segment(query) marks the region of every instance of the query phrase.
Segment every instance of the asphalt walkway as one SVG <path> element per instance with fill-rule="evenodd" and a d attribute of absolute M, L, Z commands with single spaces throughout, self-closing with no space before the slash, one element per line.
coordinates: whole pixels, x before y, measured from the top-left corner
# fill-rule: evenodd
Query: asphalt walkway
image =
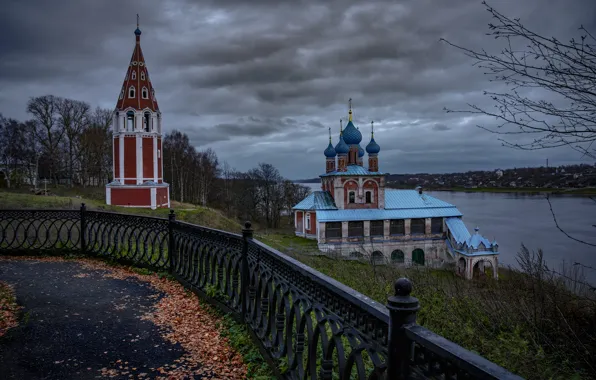
<path fill-rule="evenodd" d="M 162 295 L 147 283 L 105 277 L 101 271 L 89 269 L 76 262 L 61 262 L 2 260 L 0 264 L 0 281 L 14 285 L 18 303 L 23 306 L 19 326 L 10 330 L 0 341 L 0 379 L 86 379 L 103 378 L 133 379 L 153 378 L 159 375 L 158 368 L 172 364 L 185 353 L 180 344 L 172 344 L 161 338 L 157 326 L 141 317 Z"/>

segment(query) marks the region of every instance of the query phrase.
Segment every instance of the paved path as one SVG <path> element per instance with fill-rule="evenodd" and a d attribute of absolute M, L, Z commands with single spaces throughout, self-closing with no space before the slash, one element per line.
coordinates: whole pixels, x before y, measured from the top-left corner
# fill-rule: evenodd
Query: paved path
<path fill-rule="evenodd" d="M 0 262 L 0 280 L 14 285 L 18 303 L 24 307 L 19 326 L 9 331 L 0 341 L 0 379 L 91 379 L 109 375 L 108 370 L 118 369 L 118 378 L 151 378 L 158 375 L 155 369 L 174 362 L 183 355 L 184 351 L 178 344 L 174 345 L 163 340 L 154 323 L 139 318 L 162 296 L 144 282 L 105 278 L 100 271 L 87 269 L 75 262 L 59 262 L 4 260 Z"/>

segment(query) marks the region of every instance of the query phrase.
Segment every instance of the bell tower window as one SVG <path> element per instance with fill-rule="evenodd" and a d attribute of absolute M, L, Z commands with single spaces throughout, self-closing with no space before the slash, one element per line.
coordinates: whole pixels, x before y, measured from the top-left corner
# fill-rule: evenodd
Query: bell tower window
<path fill-rule="evenodd" d="M 126 115 L 127 115 L 127 119 L 126 126 L 127 126 L 126 130 L 129 131 L 134 131 L 134 128 L 135 116 L 133 111 L 128 111 Z"/>
<path fill-rule="evenodd" d="M 135 98 L 135 90 L 134 86 L 131 86 L 129 89 L 129 98 Z"/>
<path fill-rule="evenodd" d="M 142 98 L 144 99 L 148 99 L 148 91 L 146 87 L 143 87 L 142 90 Z"/>
<path fill-rule="evenodd" d="M 131 75 L 131 79 L 134 80 L 136 79 L 136 72 L 137 71 L 133 70 Z"/>
<path fill-rule="evenodd" d="M 145 78 L 145 73 L 143 72 L 141 72 L 140 77 L 141 75 L 141 80 L 143 80 L 144 82 Z"/>
<path fill-rule="evenodd" d="M 350 191 L 349 194 L 349 203 L 355 203 L 355 193 L 354 191 Z"/>
<path fill-rule="evenodd" d="M 150 126 L 151 116 L 149 112 L 145 112 L 144 117 L 144 129 L 146 132 L 150 132 Z"/>

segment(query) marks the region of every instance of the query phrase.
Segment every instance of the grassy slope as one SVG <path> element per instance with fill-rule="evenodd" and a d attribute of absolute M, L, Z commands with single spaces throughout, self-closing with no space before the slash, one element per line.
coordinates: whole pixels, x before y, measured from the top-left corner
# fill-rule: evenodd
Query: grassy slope
<path fill-rule="evenodd" d="M 115 206 L 107 206 L 104 201 L 88 197 L 66 196 L 44 196 L 27 193 L 6 192 L 2 191 L 0 194 L 0 209 L 80 209 L 81 203 L 85 203 L 90 210 L 101 210 L 161 217 L 166 217 L 169 213 L 169 209 L 157 209 L 157 210 L 134 208 L 127 208 Z M 233 220 L 226 217 L 219 211 L 214 209 L 175 202 L 172 202 L 171 207 L 175 210 L 177 219 L 179 220 L 236 233 L 240 233 L 242 228 L 240 224 Z"/>

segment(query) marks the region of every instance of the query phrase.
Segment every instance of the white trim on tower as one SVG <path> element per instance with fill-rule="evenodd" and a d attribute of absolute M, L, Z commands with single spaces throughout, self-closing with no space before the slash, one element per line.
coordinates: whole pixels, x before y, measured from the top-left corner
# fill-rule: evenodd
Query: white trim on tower
<path fill-rule="evenodd" d="M 143 175 L 142 154 L 142 140 L 140 134 L 138 134 L 135 139 L 136 143 L 136 173 L 137 179 L 136 177 L 137 184 L 142 184 Z"/>

